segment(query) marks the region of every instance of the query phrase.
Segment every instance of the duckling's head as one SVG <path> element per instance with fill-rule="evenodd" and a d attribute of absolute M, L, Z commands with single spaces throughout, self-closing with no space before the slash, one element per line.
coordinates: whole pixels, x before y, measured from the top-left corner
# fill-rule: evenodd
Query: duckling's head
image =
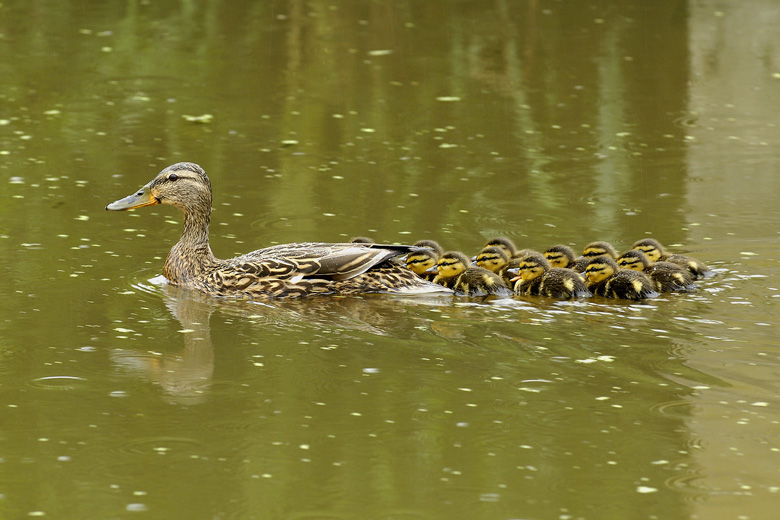
<path fill-rule="evenodd" d="M 632 244 L 632 249 L 641 250 L 652 263 L 659 260 L 661 256 L 665 254 L 663 246 L 656 240 L 651 238 L 640 240 Z"/>
<path fill-rule="evenodd" d="M 550 269 L 550 264 L 541 253 L 532 253 L 521 258 L 517 267 L 517 273 L 519 278 L 524 281 L 529 281 L 534 279 L 541 275 L 545 272 Z"/>
<path fill-rule="evenodd" d="M 448 278 L 456 276 L 466 270 L 471 264 L 470 260 L 464 253 L 456 251 L 451 251 L 443 254 L 439 259 L 437 265 L 439 276 L 443 278 Z"/>
<path fill-rule="evenodd" d="M 619 267 L 625 269 L 629 269 L 637 271 L 642 271 L 651 265 L 651 263 L 645 254 L 641 251 L 637 249 L 631 249 L 617 258 L 616 262 Z"/>
<path fill-rule="evenodd" d="M 476 257 L 476 264 L 481 267 L 497 273 L 509 262 L 510 258 L 506 251 L 499 247 L 494 246 L 492 247 L 485 247 Z"/>
<path fill-rule="evenodd" d="M 156 204 L 169 204 L 177 207 L 185 213 L 195 212 L 207 215 L 210 214 L 212 198 L 210 181 L 204 170 L 198 164 L 183 162 L 169 166 L 161 171 L 155 178 L 140 189 L 134 194 L 114 202 L 106 206 L 106 210 L 128 210 Z"/>
<path fill-rule="evenodd" d="M 584 272 L 585 276 L 589 284 L 595 284 L 613 275 L 618 270 L 618 266 L 613 258 L 606 255 L 602 255 L 594 258 L 589 261 Z"/>
<path fill-rule="evenodd" d="M 617 253 L 613 246 L 607 242 L 601 241 L 589 243 L 584 249 L 582 255 L 588 258 L 593 258 L 604 255 L 610 256 L 613 259 L 617 257 Z"/>
<path fill-rule="evenodd" d="M 575 257 L 574 251 L 571 247 L 564 245 L 557 245 L 549 248 L 544 252 L 544 257 L 552 267 L 556 267 L 565 268 L 574 263 Z"/>
<path fill-rule="evenodd" d="M 357 236 L 350 239 L 351 244 L 352 243 L 373 244 L 376 242 L 374 240 L 368 237 L 362 236 Z"/>
<path fill-rule="evenodd" d="M 489 247 L 498 247 L 504 250 L 510 258 L 516 253 L 517 249 L 515 245 L 512 240 L 506 237 L 496 237 L 487 241 L 487 243 L 483 246 L 483 250 Z"/>
<path fill-rule="evenodd" d="M 430 249 L 422 249 L 409 253 L 406 258 L 406 264 L 408 268 L 418 275 L 422 275 L 429 269 L 433 268 L 437 262 L 438 256 L 434 250 Z"/>
<path fill-rule="evenodd" d="M 425 247 L 429 248 L 435 252 L 437 258 L 443 254 L 444 250 L 441 245 L 437 242 L 433 240 L 428 239 L 424 239 L 416 242 L 412 245 L 419 247 Z"/>

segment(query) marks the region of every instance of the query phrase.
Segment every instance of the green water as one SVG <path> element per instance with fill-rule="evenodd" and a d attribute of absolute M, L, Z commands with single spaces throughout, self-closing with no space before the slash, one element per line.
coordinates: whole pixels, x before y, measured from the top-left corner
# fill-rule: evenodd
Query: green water
<path fill-rule="evenodd" d="M 780 496 L 780 342 L 777 338 L 780 212 L 778 111 L 780 107 L 780 15 L 771 0 L 724 4 L 716 1 L 525 2 L 439 1 L 249 2 L 18 2 L 0 3 L 0 413 L 0 518 L 375 519 L 763 519 Z M 163 205 L 126 213 L 105 212 L 105 204 L 131 193 L 166 166 L 177 161 L 196 161 L 208 171 L 214 187 L 211 247 L 220 258 L 283 242 L 347 240 L 356 234 L 395 244 L 431 238 L 474 255 L 490 236 L 503 235 L 530 249 L 607 239 L 621 250 L 647 235 L 710 264 L 718 273 L 693 294 L 668 295 L 643 303 L 599 299 L 565 302 L 530 297 L 489 301 L 441 296 L 320 297 L 302 301 L 224 302 L 167 286 L 160 277 L 163 259 L 180 232 L 180 213 Z"/>

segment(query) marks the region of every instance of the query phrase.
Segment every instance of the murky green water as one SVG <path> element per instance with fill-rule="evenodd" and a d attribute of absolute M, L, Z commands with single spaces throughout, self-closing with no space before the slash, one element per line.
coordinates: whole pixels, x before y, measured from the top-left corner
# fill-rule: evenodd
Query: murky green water
<path fill-rule="evenodd" d="M 272 519 L 760 519 L 780 499 L 780 342 L 777 338 L 780 134 L 780 14 L 772 1 L 538 2 L 379 2 L 71 2 L 13 1 L 0 4 L 0 273 L 0 517 Z M 178 236 L 181 216 L 168 206 L 117 214 L 103 211 L 105 204 L 134 191 L 167 165 L 185 159 L 205 166 L 215 187 L 211 248 L 222 258 L 274 243 L 310 240 L 339 241 L 358 234 L 402 244 L 429 237 L 473 255 L 490 236 L 508 235 L 524 248 L 607 239 L 622 249 L 649 234 L 708 263 L 720 272 L 693 295 L 669 295 L 641 304 L 596 299 L 571 303 L 532 298 L 490 301 L 437 297 L 320 298 L 291 302 L 217 302 L 160 283 L 162 259 Z"/>

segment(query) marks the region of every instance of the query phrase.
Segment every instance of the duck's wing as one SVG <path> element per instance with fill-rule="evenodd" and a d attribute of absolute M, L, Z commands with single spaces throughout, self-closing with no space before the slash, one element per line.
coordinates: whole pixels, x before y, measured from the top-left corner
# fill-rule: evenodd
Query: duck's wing
<path fill-rule="evenodd" d="M 321 278 L 336 281 L 346 280 L 361 274 L 391 258 L 405 254 L 421 248 L 410 246 L 403 246 L 351 243 L 296 243 L 269 247 L 246 254 L 231 261 L 234 268 L 246 272 L 252 272 L 258 276 L 285 279 Z"/>

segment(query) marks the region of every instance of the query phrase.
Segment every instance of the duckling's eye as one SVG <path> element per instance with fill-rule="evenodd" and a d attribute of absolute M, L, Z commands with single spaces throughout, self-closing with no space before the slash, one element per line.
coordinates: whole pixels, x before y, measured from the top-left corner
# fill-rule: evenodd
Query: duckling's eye
<path fill-rule="evenodd" d="M 168 180 L 171 181 L 175 181 L 180 177 L 175 173 L 171 173 L 170 175 L 169 173 Z"/>

